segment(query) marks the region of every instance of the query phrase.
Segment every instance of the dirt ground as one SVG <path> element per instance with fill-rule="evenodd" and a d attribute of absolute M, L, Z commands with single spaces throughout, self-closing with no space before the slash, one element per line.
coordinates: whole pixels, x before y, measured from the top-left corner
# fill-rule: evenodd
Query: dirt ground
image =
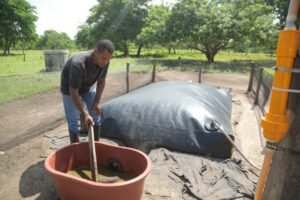
<path fill-rule="evenodd" d="M 48 173 L 44 170 L 44 160 L 50 152 L 54 151 L 49 137 L 61 137 L 68 141 L 67 130 L 60 94 L 58 90 L 32 96 L 27 98 L 2 105 L 0 105 L 0 134 L 1 138 L 0 143 L 0 199 L 8 200 L 25 199 L 37 199 L 44 200 L 57 199 L 56 194 L 52 179 Z M 258 166 L 262 165 L 262 152 L 263 140 L 261 139 L 259 122 L 260 120 L 260 112 L 252 106 L 252 99 L 245 92 L 247 88 L 249 78 L 248 76 L 228 74 L 204 73 L 202 77 L 202 83 L 224 88 L 230 88 L 233 96 L 232 126 L 237 138 L 236 142 L 241 149 L 245 156 Z M 116 74 L 108 77 L 105 91 L 103 101 L 106 101 L 114 97 L 125 93 L 126 87 L 124 74 Z M 198 73 L 192 72 L 181 72 L 169 70 L 157 73 L 156 81 L 177 80 L 198 82 Z M 137 87 L 150 81 L 150 75 L 144 75 L 138 74 L 130 76 L 133 83 L 130 88 Z M 162 199 L 157 196 L 157 198 L 144 194 L 144 199 Z M 64 145 L 64 143 L 55 145 L 58 147 Z"/>

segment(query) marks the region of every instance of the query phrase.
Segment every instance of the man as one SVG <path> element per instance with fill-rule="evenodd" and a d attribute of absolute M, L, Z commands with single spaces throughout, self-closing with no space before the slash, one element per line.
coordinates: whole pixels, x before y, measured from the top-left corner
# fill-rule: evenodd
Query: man
<path fill-rule="evenodd" d="M 63 99 L 63 103 L 70 137 L 70 142 L 74 143 L 79 141 L 78 133 L 79 131 L 79 125 L 80 113 L 85 117 L 85 125 L 94 125 L 95 140 L 99 140 L 100 132 L 100 109 L 101 111 L 100 102 L 105 85 L 105 80 L 110 60 L 114 51 L 114 47 L 112 42 L 108 40 L 101 40 L 93 50 L 80 53 L 69 58 L 64 65 L 61 75 L 61 91 Z"/>

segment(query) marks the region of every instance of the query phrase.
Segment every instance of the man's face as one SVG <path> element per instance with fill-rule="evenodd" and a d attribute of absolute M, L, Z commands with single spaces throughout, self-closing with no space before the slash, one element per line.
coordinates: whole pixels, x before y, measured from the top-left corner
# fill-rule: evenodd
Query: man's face
<path fill-rule="evenodd" d="M 102 52 L 100 53 L 96 48 L 95 50 L 95 61 L 98 66 L 102 68 L 106 66 L 109 62 L 112 57 L 112 53 L 111 55 L 107 49 L 106 49 Z"/>

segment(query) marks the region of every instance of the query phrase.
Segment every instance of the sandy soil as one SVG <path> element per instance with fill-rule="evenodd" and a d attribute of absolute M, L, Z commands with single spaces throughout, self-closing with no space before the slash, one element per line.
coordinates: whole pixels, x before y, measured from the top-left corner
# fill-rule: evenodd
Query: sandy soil
<path fill-rule="evenodd" d="M 51 178 L 44 168 L 44 160 L 49 153 L 53 150 L 50 137 L 54 137 L 63 138 L 62 141 L 68 141 L 66 124 L 64 120 L 63 108 L 59 91 L 56 90 L 6 104 L 0 106 L 0 133 L 1 137 L 0 144 L 0 186 L 0 199 L 10 200 L 21 199 L 56 199 L 56 192 Z M 250 97 L 245 94 L 247 88 L 249 76 L 240 75 L 204 73 L 202 79 L 202 83 L 225 88 L 231 88 L 233 99 L 232 125 L 237 138 L 237 142 L 244 154 L 256 165 L 261 166 L 263 156 L 261 154 L 263 142 L 260 135 L 260 129 L 259 124 L 260 114 L 258 110 L 252 107 L 252 101 Z M 106 101 L 114 97 L 125 93 L 126 87 L 124 74 L 116 74 L 108 77 L 107 84 L 103 100 Z M 181 72 L 169 70 L 157 73 L 156 81 L 173 80 L 191 81 L 198 82 L 198 73 L 190 72 Z M 131 88 L 140 86 L 150 81 L 150 75 L 139 75 L 131 75 Z M 161 199 L 145 195 L 144 199 Z M 56 144 L 56 148 L 66 143 L 62 142 L 61 144 Z"/>

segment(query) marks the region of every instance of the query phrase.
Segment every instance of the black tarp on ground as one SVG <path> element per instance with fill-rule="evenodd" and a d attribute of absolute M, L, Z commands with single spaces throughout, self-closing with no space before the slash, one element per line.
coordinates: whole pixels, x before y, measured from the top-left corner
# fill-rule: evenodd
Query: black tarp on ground
<path fill-rule="evenodd" d="M 148 200 L 152 199 L 169 200 L 226 200 L 230 199 L 249 200 L 254 198 L 256 183 L 259 177 L 251 171 L 245 162 L 236 158 L 232 158 L 224 160 L 216 159 L 194 155 L 190 155 L 182 153 L 173 152 L 163 148 L 159 148 L 151 151 L 149 156 L 152 161 L 152 169 L 149 177 L 146 179 L 143 199 Z"/>
<path fill-rule="evenodd" d="M 183 152 L 199 154 L 208 154 L 214 157 L 223 158 L 230 157 L 232 146 L 218 130 L 213 126 L 211 122 L 215 122 L 222 126 L 224 130 L 232 136 L 231 121 L 231 108 L 232 104 L 229 92 L 206 85 L 202 84 L 185 82 L 158 82 L 139 89 L 114 99 L 103 104 L 102 109 L 102 122 L 101 135 L 109 138 L 113 138 L 121 140 L 127 145 L 148 152 L 152 149 L 159 147 L 163 147 Z"/>
<path fill-rule="evenodd" d="M 249 200 L 254 198 L 255 189 L 258 176 L 254 174 L 247 163 L 240 159 L 239 155 L 234 153 L 232 158 L 224 160 L 196 155 L 191 155 L 168 150 L 163 148 L 159 148 L 151 151 L 148 155 L 152 162 L 150 175 L 146 178 L 143 196 L 142 200 L 228 200 Z M 60 131 L 54 130 L 45 135 L 44 137 L 47 148 L 44 153 L 48 152 L 46 155 L 63 146 L 69 145 L 69 138 L 65 130 L 64 128 Z M 114 141 L 101 138 L 102 142 L 117 144 Z M 53 182 L 49 185 L 45 185 L 49 192 L 53 186 Z"/>

